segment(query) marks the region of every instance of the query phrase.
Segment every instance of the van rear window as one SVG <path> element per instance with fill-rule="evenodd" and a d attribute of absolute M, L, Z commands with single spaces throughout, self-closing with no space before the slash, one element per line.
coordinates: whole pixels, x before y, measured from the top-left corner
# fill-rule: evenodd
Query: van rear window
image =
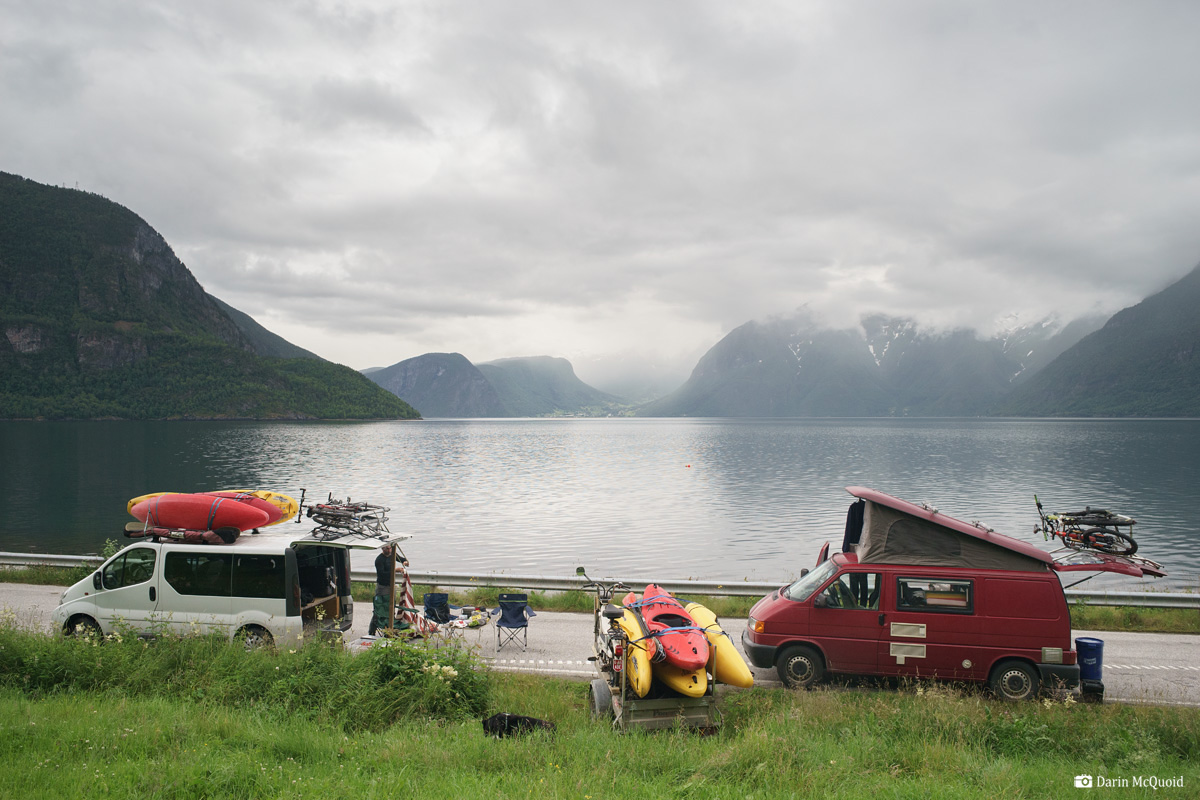
<path fill-rule="evenodd" d="M 939 579 L 898 577 L 897 582 L 897 597 L 896 606 L 898 610 L 910 610 L 963 613 L 973 613 L 974 609 L 973 581 L 966 579 Z"/>

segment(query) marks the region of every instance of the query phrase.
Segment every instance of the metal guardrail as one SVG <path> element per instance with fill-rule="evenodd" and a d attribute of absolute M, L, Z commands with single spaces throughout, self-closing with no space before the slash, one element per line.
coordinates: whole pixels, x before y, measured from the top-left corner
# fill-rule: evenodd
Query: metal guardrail
<path fill-rule="evenodd" d="M 484 587 L 552 591 L 579 590 L 588 581 L 581 577 L 537 576 L 500 573 L 471 573 L 409 570 L 412 583 L 448 588 Z M 1200 609 L 1200 594 L 1144 591 L 1089 591 L 1066 589 L 1067 601 L 1100 606 L 1131 606 L 1151 608 L 1177 608 Z M 624 581 L 636 591 L 651 581 L 672 592 L 692 595 L 761 597 L 780 587 L 786 582 L 712 581 L 685 579 L 669 580 L 625 577 Z M 100 565 L 102 558 L 94 556 L 56 555 L 0 552 L 0 566 L 36 566 L 75 567 L 83 565 Z M 373 582 L 375 578 L 374 570 L 352 570 L 351 577 L 354 581 Z M 606 575 L 598 580 L 614 580 Z"/>

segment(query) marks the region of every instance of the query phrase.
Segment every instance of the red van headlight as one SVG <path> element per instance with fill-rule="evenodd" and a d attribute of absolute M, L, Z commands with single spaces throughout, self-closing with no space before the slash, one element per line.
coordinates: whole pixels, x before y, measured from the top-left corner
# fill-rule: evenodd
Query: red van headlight
<path fill-rule="evenodd" d="M 753 617 L 748 617 L 748 628 L 752 633 L 759 634 L 765 633 L 765 623 L 761 620 L 756 619 Z"/>

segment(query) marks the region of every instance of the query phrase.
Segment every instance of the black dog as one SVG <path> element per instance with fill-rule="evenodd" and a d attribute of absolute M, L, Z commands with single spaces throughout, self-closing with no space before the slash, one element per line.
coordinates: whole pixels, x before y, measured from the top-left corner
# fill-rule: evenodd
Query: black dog
<path fill-rule="evenodd" d="M 527 733 L 537 730 L 543 730 L 551 733 L 555 731 L 556 727 L 554 723 L 526 716 L 523 716 L 502 712 L 481 721 L 486 734 L 498 737 Z"/>

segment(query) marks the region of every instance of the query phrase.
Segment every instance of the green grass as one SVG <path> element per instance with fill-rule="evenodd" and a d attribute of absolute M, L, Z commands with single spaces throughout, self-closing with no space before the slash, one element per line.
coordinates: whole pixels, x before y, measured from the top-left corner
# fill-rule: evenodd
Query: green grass
<path fill-rule="evenodd" d="M 624 798 L 637 795 L 670 798 L 882 797 L 935 799 L 1078 797 L 1073 775 L 1184 777 L 1184 789 L 1121 789 L 1122 797 L 1185 797 L 1200 784 L 1200 712 L 1189 709 L 1048 704 L 1007 705 L 940 687 L 899 692 L 734 690 L 721 697 L 724 724 L 717 734 L 706 738 L 684 731 L 618 733 L 588 714 L 586 684 L 516 675 L 494 675 L 489 711 L 506 710 L 555 721 L 558 732 L 502 741 L 485 737 L 476 719 L 404 718 L 384 729 L 347 731 L 344 726 L 263 706 L 245 708 L 210 698 L 196 700 L 115 690 L 56 692 L 35 696 L 16 687 L 0 688 L 0 797 L 228 798 L 333 797 L 376 798 Z"/>

